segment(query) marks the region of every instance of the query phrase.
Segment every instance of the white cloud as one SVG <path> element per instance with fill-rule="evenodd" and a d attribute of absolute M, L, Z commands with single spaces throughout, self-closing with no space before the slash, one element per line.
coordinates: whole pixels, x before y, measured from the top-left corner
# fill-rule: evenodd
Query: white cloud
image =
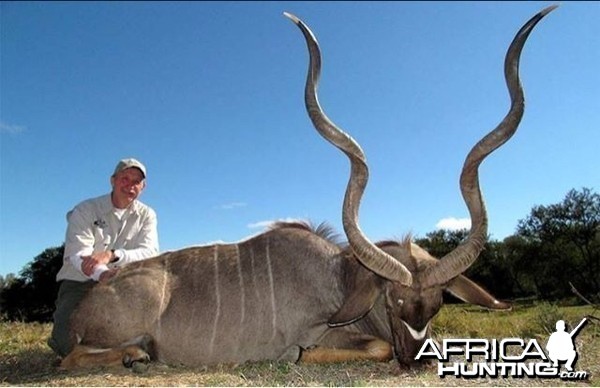
<path fill-rule="evenodd" d="M 263 229 L 268 227 L 277 222 L 298 222 L 299 220 L 300 219 L 290 218 L 284 218 L 286 219 L 271 220 L 261 221 L 253 223 L 247 225 L 248 228 L 253 229 L 259 228 Z"/>
<path fill-rule="evenodd" d="M 468 218 L 462 218 L 458 219 L 453 217 L 450 217 L 439 220 L 435 227 L 438 229 L 454 230 L 469 229 L 471 228 L 471 220 Z"/>
<path fill-rule="evenodd" d="M 228 203 L 218 206 L 219 209 L 226 210 L 230 210 L 236 208 L 244 207 L 247 206 L 247 203 L 241 202 L 231 202 L 233 203 Z"/>
<path fill-rule="evenodd" d="M 9 124 L 8 124 L 4 122 L 0 122 L 0 133 L 4 133 L 12 135 L 15 135 L 24 132 L 26 129 L 26 127 L 17 125 Z"/>

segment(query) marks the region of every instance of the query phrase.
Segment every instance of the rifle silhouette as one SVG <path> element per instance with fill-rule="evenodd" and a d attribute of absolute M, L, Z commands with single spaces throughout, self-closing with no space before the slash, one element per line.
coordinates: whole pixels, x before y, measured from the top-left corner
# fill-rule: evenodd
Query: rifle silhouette
<path fill-rule="evenodd" d="M 581 321 L 569 334 L 571 338 L 574 338 L 577 334 L 580 329 L 587 323 L 587 317 L 584 317 Z"/>

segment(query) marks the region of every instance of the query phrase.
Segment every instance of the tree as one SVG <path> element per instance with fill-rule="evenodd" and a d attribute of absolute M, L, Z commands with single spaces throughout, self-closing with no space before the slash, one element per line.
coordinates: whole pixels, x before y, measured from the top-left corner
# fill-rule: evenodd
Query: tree
<path fill-rule="evenodd" d="M 415 243 L 425 249 L 433 256 L 437 258 L 443 257 L 457 247 L 460 243 L 464 241 L 468 235 L 468 230 L 465 229 L 455 230 L 440 229 L 433 232 L 427 233 L 426 238 L 416 239 Z"/>
<path fill-rule="evenodd" d="M 2 290 L 4 288 L 9 286 L 15 280 L 16 276 L 12 273 L 9 273 L 4 277 L 0 275 L 0 290 Z"/>
<path fill-rule="evenodd" d="M 22 270 L 19 277 L 14 278 L 9 284 L 5 282 L 4 286 L 0 291 L 0 316 L 6 319 L 15 320 L 47 322 L 51 320 L 59 285 L 56 281 L 56 276 L 63 262 L 64 246 L 47 248 Z"/>
<path fill-rule="evenodd" d="M 600 195 L 588 188 L 584 188 L 580 191 L 574 190 L 569 191 L 561 203 L 545 206 L 535 206 L 528 217 L 518 222 L 517 233 L 529 244 L 526 260 L 529 265 L 530 280 L 535 286 L 540 296 L 547 299 L 553 299 L 570 296 L 569 282 L 573 283 L 577 289 L 586 294 L 595 294 L 600 292 Z"/>
<path fill-rule="evenodd" d="M 493 241 L 487 241 L 477 260 L 467 270 L 464 275 L 481 285 L 487 290 L 497 297 L 503 299 L 512 298 L 515 292 L 515 285 L 508 264 L 504 258 L 502 249 L 503 245 L 501 242 Z M 417 244 L 428 251 L 434 257 L 441 258 L 455 248 L 467 238 L 469 231 L 465 229 L 452 231 L 442 229 L 427 234 L 426 238 L 416 240 Z"/>
<path fill-rule="evenodd" d="M 532 254 L 532 245 L 523 237 L 519 235 L 512 235 L 504 239 L 501 247 L 503 259 L 510 274 L 514 285 L 514 298 L 536 296 L 536 288 L 531 275 L 535 271 L 532 271 L 532 265 L 528 259 Z"/>

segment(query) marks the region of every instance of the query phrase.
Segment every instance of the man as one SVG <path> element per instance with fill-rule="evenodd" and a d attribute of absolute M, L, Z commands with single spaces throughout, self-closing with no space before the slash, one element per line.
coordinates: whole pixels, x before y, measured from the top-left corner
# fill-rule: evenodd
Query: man
<path fill-rule="evenodd" d="M 62 282 L 59 289 L 54 316 L 54 326 L 48 344 L 59 356 L 64 357 L 71 351 L 73 345 L 69 337 L 69 322 L 71 314 L 92 286 L 98 281 L 103 282 L 113 277 L 120 266 L 158 255 L 157 217 L 153 209 L 137 200 L 146 185 L 146 167 L 136 159 L 124 159 L 118 163 L 110 179 L 112 190 L 110 194 L 83 201 L 67 214 L 68 225 L 66 234 L 63 266 L 57 275 L 57 281 Z"/>

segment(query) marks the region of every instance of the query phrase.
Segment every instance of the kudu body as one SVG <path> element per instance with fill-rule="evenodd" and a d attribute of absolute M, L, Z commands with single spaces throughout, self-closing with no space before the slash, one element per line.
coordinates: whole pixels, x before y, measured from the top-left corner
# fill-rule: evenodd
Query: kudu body
<path fill-rule="evenodd" d="M 430 321 L 441 308 L 443 291 L 449 291 L 465 301 L 493 309 L 505 309 L 511 306 L 497 300 L 461 274 L 476 260 L 487 237 L 487 217 L 478 182 L 478 167 L 484 158 L 507 141 L 515 132 L 523 114 L 524 100 L 518 74 L 519 57 L 527 37 L 538 21 L 555 7 L 548 7 L 529 20 L 517 34 L 506 55 L 505 73 L 512 104 L 509 112 L 500 125 L 475 145 L 466 159 L 461 176 L 461 190 L 471 216 L 472 228 L 466 241 L 439 261 L 409 241 L 372 244 L 361 232 L 357 222 L 360 199 L 367 182 L 368 171 L 364 155 L 356 142 L 327 118 L 319 105 L 316 92 L 321 63 L 319 47 L 311 31 L 296 16 L 285 14 L 301 28 L 308 45 L 310 60 L 305 96 L 308 113 L 319 133 L 348 156 L 351 163 L 351 175 L 344 200 L 343 223 L 349 246 L 342 247 L 331 241 L 323 230 L 314 231 L 303 223 L 279 223 L 264 233 L 239 243 L 186 248 L 129 265 L 108 282 L 96 285 L 82 302 L 72 317 L 71 329 L 74 349 L 62 362 L 63 369 L 118 362 L 127 364 L 152 357 L 162 362 L 201 365 L 271 359 L 313 362 L 326 362 L 359 359 L 390 360 L 394 355 L 401 364 L 411 364 L 418 350 L 430 333 Z"/>

